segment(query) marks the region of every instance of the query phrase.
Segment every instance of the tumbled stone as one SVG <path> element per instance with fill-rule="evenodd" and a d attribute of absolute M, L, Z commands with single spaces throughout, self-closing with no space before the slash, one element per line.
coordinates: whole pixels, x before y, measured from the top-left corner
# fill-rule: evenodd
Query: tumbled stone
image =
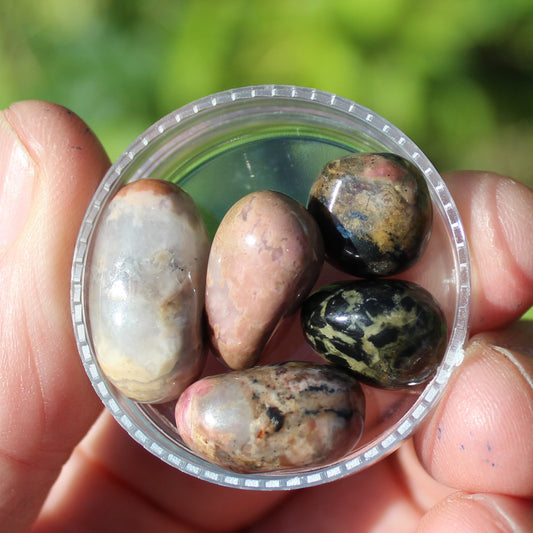
<path fill-rule="evenodd" d="M 232 369 L 244 369 L 256 363 L 265 344 L 281 319 L 294 311 L 311 289 L 323 262 L 323 243 L 316 223 L 303 206 L 282 193 L 270 191 L 259 191 L 247 195 L 231 207 L 221 222 L 214 237 L 208 263 L 206 293 L 206 308 L 212 346 L 221 359 Z"/>
<path fill-rule="evenodd" d="M 447 334 L 446 321 L 440 306 L 429 292 L 414 283 L 393 279 L 387 280 L 366 280 L 342 281 L 325 286 L 314 293 L 303 303 L 301 317 L 305 336 L 315 351 L 327 360 L 355 372 L 359 379 L 371 385 L 391 389 L 397 389 L 421 384 L 432 377 L 441 361 L 446 348 Z"/>
<path fill-rule="evenodd" d="M 287 362 L 274 365 L 260 366 L 249 369 L 205 378 L 192 384 L 181 396 L 176 407 L 176 422 L 179 433 L 187 446 L 200 456 L 220 466 L 239 472 L 263 472 L 322 465 L 341 458 L 357 444 L 363 431 L 365 402 L 362 390 L 357 380 L 342 369 L 329 365 L 300 362 Z"/>
<path fill-rule="evenodd" d="M 331 161 L 324 167 L 311 188 L 308 208 L 319 224 L 325 241 L 328 260 L 349 274 L 360 277 L 390 276 L 405 270 L 414 264 L 423 253 L 431 231 L 432 223 L 432 206 L 428 188 L 422 173 L 415 165 L 398 155 L 386 153 L 356 153 Z"/>
<path fill-rule="evenodd" d="M 176 185 L 164 181 L 142 179 L 122 187 L 104 211 L 98 226 L 90 263 L 89 308 L 90 325 L 95 352 L 104 374 L 127 397 L 142 402 L 163 402 L 177 397 L 192 380 L 196 379 L 204 364 L 205 354 L 202 332 L 202 320 L 209 239 L 200 214 L 191 197 Z"/>

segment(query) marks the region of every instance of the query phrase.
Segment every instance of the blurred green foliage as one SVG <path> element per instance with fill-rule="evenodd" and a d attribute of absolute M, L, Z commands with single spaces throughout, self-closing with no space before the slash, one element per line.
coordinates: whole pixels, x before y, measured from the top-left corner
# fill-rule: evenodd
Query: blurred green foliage
<path fill-rule="evenodd" d="M 163 115 L 192 100 L 220 90 L 249 84 L 282 83 L 308 86 L 335 92 L 374 110 L 399 127 L 417 143 L 441 171 L 463 168 L 486 169 L 508 174 L 533 185 L 531 150 L 533 143 L 533 2 L 526 0 L 273 0 L 267 2 L 255 0 L 45 0 L 3 0 L 0 6 L 0 107 L 20 99 L 45 99 L 66 105 L 85 119 L 97 133 L 113 160 L 148 126 Z"/>
<path fill-rule="evenodd" d="M 284 83 L 316 87 L 348 97 L 384 116 L 413 138 L 442 171 L 459 168 L 489 169 L 506 173 L 533 184 L 533 172 L 529 162 L 533 136 L 533 2 L 529 0 L 349 0 L 273 0 L 266 2 L 251 0 L 165 0 L 149 2 L 137 0 L 46 0 L 4 0 L 0 8 L 0 104 L 3 108 L 18 99 L 37 98 L 63 103 L 83 117 L 97 132 L 113 160 L 142 131 L 161 116 L 194 99 L 227 88 L 260 83 Z"/>

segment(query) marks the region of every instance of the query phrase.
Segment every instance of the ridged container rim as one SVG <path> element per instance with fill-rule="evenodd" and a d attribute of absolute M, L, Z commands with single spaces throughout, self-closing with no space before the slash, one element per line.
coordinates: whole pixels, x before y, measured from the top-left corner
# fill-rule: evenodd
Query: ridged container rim
<path fill-rule="evenodd" d="M 141 134 L 119 157 L 107 172 L 89 205 L 81 225 L 75 249 L 71 275 L 71 309 L 75 338 L 84 368 L 96 392 L 105 406 L 122 427 L 144 448 L 170 465 L 197 478 L 228 487 L 256 490 L 283 490 L 313 486 L 339 479 L 370 466 L 396 449 L 405 439 L 409 437 L 438 402 L 451 375 L 464 359 L 463 348 L 468 335 L 471 288 L 468 247 L 462 222 L 454 201 L 442 178 L 429 160 L 413 141 L 392 124 L 373 111 L 348 99 L 326 91 L 290 85 L 257 85 L 227 90 L 198 99 L 166 115 Z M 231 472 L 211 464 L 186 451 L 177 451 L 173 442 L 164 436 L 156 439 L 152 435 L 154 428 L 133 419 L 130 409 L 135 409 L 134 402 L 122 398 L 109 386 L 96 361 L 88 331 L 84 290 L 85 267 L 91 240 L 100 212 L 134 161 L 162 138 L 168 130 L 213 112 L 220 112 L 237 104 L 260 103 L 262 99 L 282 103 L 298 102 L 311 103 L 327 111 L 344 114 L 365 125 L 382 141 L 389 143 L 396 153 L 409 159 L 420 168 L 447 224 L 449 233 L 455 247 L 456 306 L 453 327 L 444 359 L 437 373 L 408 412 L 383 435 L 379 442 L 364 447 L 356 457 L 304 473 L 292 472 L 273 474 L 240 474 Z"/>

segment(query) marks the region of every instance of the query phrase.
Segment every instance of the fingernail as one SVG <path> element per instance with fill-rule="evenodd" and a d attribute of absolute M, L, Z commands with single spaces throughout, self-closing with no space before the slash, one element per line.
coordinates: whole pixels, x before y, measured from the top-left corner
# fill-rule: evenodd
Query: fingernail
<path fill-rule="evenodd" d="M 6 112 L 0 112 L 0 252 L 11 246 L 20 234 L 29 215 L 37 167 L 15 130 L 6 118 Z"/>
<path fill-rule="evenodd" d="M 497 530 L 503 533 L 507 533 L 514 532 L 518 533 L 524 530 L 519 525 L 515 524 L 511 517 L 497 502 L 495 497 L 491 495 L 477 494 L 462 494 L 459 498 L 466 500 L 473 501 L 480 505 L 487 520 L 487 526 L 492 526 L 491 531 Z"/>
<path fill-rule="evenodd" d="M 523 385 L 528 385 L 531 391 L 533 391 L 533 349 L 531 345 L 531 324 L 525 321 L 519 321 L 502 330 L 481 333 L 473 337 L 467 348 L 467 353 L 480 353 L 482 350 L 486 357 L 492 355 L 498 357 L 495 363 L 502 375 L 506 375 L 518 385 L 520 375 L 524 381 Z M 505 361 L 510 362 L 512 366 L 501 364 Z"/>
<path fill-rule="evenodd" d="M 484 332 L 475 336 L 472 340 L 481 342 L 491 347 L 507 356 L 509 352 L 516 352 L 528 357 L 528 359 L 533 360 L 533 324 L 527 320 L 521 320 L 513 323 L 503 329 Z"/>

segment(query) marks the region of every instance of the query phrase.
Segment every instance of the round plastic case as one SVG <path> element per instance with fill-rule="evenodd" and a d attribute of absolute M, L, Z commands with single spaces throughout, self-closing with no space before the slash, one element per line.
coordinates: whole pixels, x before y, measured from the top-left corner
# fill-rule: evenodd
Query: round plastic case
<path fill-rule="evenodd" d="M 393 451 L 412 434 L 438 401 L 451 375 L 463 358 L 463 346 L 468 332 L 470 273 L 467 245 L 462 224 L 455 205 L 442 179 L 422 151 L 401 131 L 373 112 L 347 99 L 323 91 L 293 86 L 264 85 L 234 89 L 209 96 L 189 104 L 163 118 L 148 129 L 124 152 L 110 169 L 90 203 L 79 233 L 72 270 L 71 302 L 75 334 L 83 365 L 98 395 L 119 424 L 140 444 L 171 466 L 204 480 L 227 486 L 256 490 L 270 490 L 300 488 L 336 480 L 369 466 Z M 124 397 L 108 381 L 100 368 L 91 342 L 87 290 L 92 245 L 101 212 L 120 187 L 129 182 L 147 177 L 176 182 L 189 193 L 197 204 L 212 237 L 219 222 L 232 204 L 254 190 L 270 189 L 286 193 L 305 205 L 310 188 L 321 168 L 330 160 L 356 151 L 375 152 L 393 152 L 406 158 L 419 167 L 427 181 L 434 207 L 433 231 L 424 255 L 416 265 L 398 277 L 416 282 L 430 291 L 445 310 L 448 323 L 448 344 L 444 358 L 433 379 L 422 386 L 404 391 L 386 391 L 364 386 L 367 406 L 365 430 L 359 444 L 340 461 L 315 468 L 254 474 L 235 473 L 204 461 L 184 445 L 176 429 L 173 417 L 174 403 L 161 405 L 139 404 Z M 311 357 L 302 336 L 302 343 L 294 352 L 294 359 Z M 271 339 L 275 346 L 283 346 L 283 338 Z M 287 328 L 281 327 L 275 335 L 282 336 Z"/>

